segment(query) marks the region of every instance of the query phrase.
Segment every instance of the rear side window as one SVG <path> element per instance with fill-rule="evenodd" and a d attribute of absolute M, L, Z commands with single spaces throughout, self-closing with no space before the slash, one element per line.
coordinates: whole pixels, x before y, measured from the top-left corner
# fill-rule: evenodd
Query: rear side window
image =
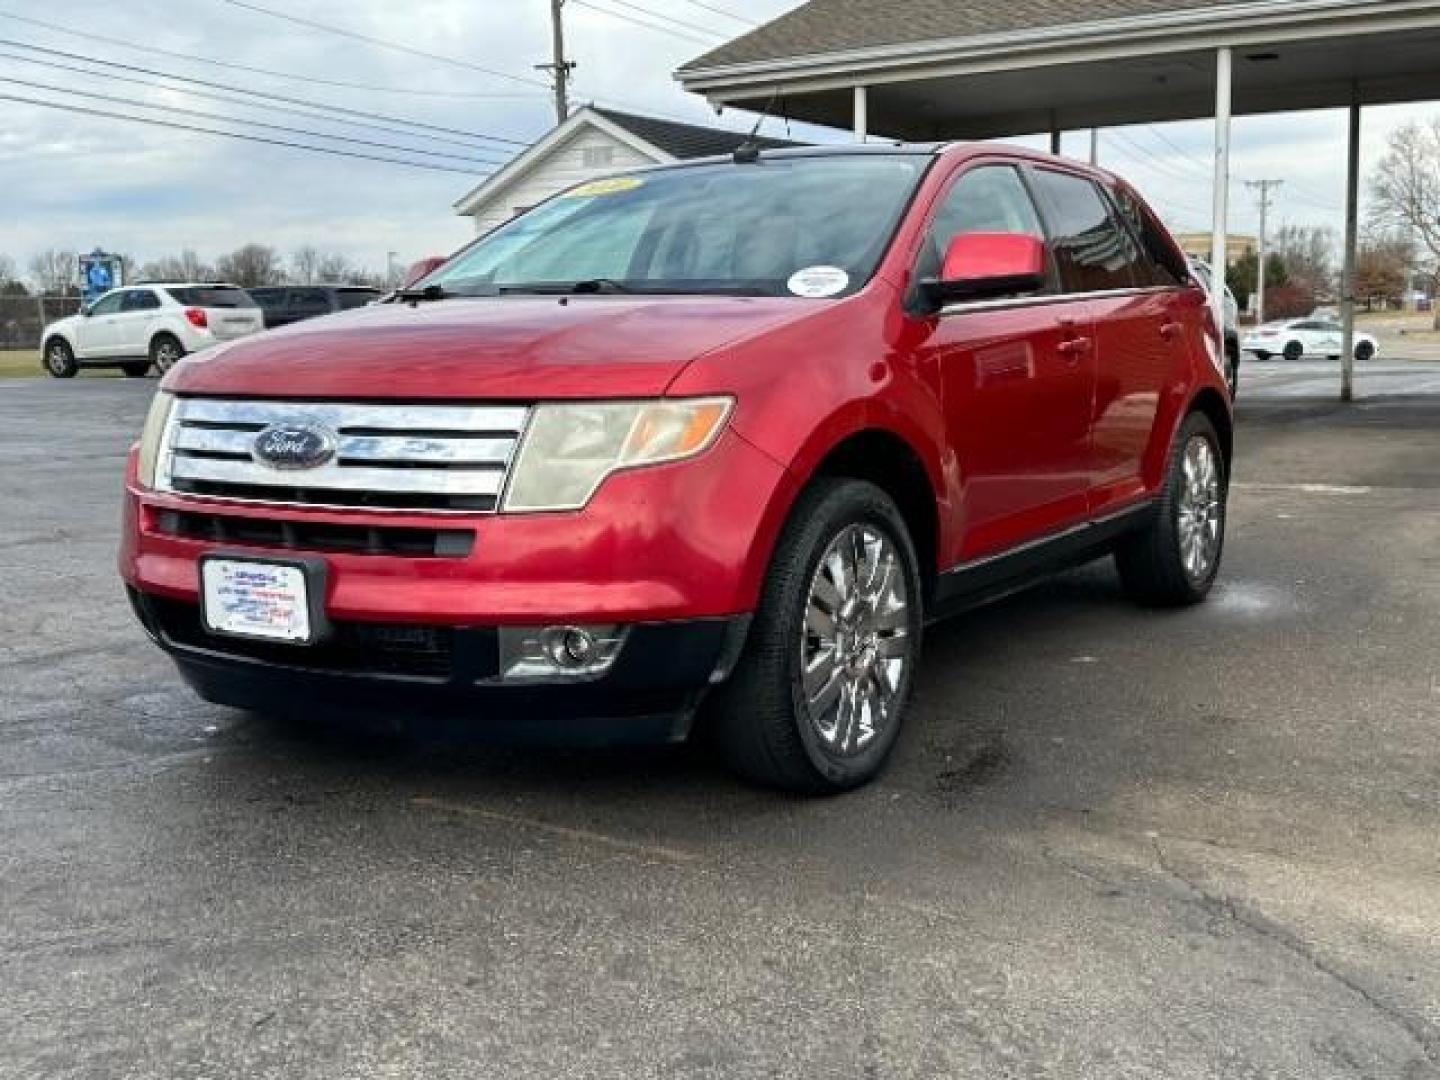
<path fill-rule="evenodd" d="M 1138 246 L 1127 230 L 1120 225 L 1108 202 L 1093 183 L 1087 178 L 1046 169 L 1036 169 L 1033 176 L 1046 207 L 1052 241 L 1063 282 L 1067 291 L 1094 292 L 1133 288 L 1148 283 Z"/>
<path fill-rule="evenodd" d="M 304 312 L 312 314 L 323 314 L 331 311 L 330 295 L 325 288 L 292 288 L 289 293 L 289 306 L 292 311 Z"/>
<path fill-rule="evenodd" d="M 932 221 L 918 271 L 918 277 L 933 277 L 939 273 L 945 250 L 956 235 L 975 232 L 1017 233 L 1044 238 L 1043 228 L 1035 208 L 1016 169 L 1009 165 L 978 166 L 962 174 L 943 197 Z"/>
<path fill-rule="evenodd" d="M 1186 265 L 1153 213 L 1144 207 L 1134 193 L 1122 186 L 1113 191 L 1116 204 L 1133 234 L 1138 238 L 1142 248 L 1147 270 L 1152 279 L 1151 284 L 1162 286 L 1177 286 L 1183 284 L 1188 276 Z M 1212 286 L 1208 273 L 1204 273 L 1207 290 Z"/>
<path fill-rule="evenodd" d="M 283 305 L 285 298 L 285 290 L 281 288 L 259 288 L 247 290 L 252 299 L 263 308 L 275 308 Z"/>
<path fill-rule="evenodd" d="M 208 308 L 253 308 L 258 306 L 246 291 L 240 288 L 231 286 L 197 286 L 172 288 L 166 290 L 173 299 L 181 305 Z"/>
<path fill-rule="evenodd" d="M 127 312 L 152 310 L 157 309 L 161 306 L 159 298 L 151 291 L 147 289 L 131 290 L 125 294 L 125 299 L 122 306 L 122 310 Z"/>

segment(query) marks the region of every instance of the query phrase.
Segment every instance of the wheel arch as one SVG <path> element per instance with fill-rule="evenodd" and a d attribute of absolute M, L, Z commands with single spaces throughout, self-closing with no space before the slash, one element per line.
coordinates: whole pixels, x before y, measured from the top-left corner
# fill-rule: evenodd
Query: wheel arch
<path fill-rule="evenodd" d="M 805 486 L 821 477 L 841 477 L 867 481 L 876 485 L 894 500 L 906 524 L 915 547 L 927 606 L 933 594 L 937 573 L 940 539 L 939 498 L 919 452 L 899 434 L 883 428 L 870 427 L 852 433 L 830 447 L 805 480 Z"/>
<path fill-rule="evenodd" d="M 1210 421 L 1220 439 L 1222 455 L 1225 465 L 1225 475 L 1229 478 L 1233 459 L 1234 440 L 1233 413 L 1219 391 L 1212 387 L 1206 385 L 1191 399 L 1185 412 L 1180 418 L 1182 425 L 1186 417 L 1197 412 L 1203 413 Z"/>

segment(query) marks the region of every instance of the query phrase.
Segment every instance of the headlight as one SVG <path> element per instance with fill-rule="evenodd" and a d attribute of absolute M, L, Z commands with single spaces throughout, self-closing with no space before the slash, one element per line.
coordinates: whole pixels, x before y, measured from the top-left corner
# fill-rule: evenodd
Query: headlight
<path fill-rule="evenodd" d="M 162 443 L 174 401 L 173 394 L 158 390 L 154 395 L 146 418 L 139 445 L 138 473 L 140 482 L 150 488 L 155 488 L 155 476 Z"/>
<path fill-rule="evenodd" d="M 536 406 L 514 465 L 501 509 L 508 511 L 531 511 L 577 509 L 585 505 L 601 482 L 611 473 L 621 469 L 677 460 L 698 454 L 710 446 L 722 428 L 734 402 L 729 397 L 649 401 L 550 403 Z"/>

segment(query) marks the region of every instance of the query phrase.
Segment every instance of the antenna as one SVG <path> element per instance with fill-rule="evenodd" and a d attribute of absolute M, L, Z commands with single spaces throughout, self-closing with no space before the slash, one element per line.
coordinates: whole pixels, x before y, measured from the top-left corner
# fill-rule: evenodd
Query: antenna
<path fill-rule="evenodd" d="M 757 139 L 760 128 L 769 115 L 774 106 L 779 95 L 779 86 L 773 89 L 770 98 L 764 109 L 758 116 L 750 132 L 745 139 L 733 152 L 732 157 L 736 164 L 753 164 L 759 160 L 760 148 Z"/>

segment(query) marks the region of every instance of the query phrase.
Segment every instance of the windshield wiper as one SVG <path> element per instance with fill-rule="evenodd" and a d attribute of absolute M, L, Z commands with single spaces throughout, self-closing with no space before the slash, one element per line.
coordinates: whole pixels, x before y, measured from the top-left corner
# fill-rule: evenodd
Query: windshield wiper
<path fill-rule="evenodd" d="M 439 284 L 433 284 L 418 288 L 404 288 L 395 290 L 393 297 L 396 301 L 407 302 L 434 301 L 445 299 L 449 295 Z"/>
<path fill-rule="evenodd" d="M 614 279 L 601 277 L 575 281 L 568 290 L 576 294 L 597 293 L 617 294 L 634 292 L 635 290 Z"/>
<path fill-rule="evenodd" d="M 567 282 L 561 281 L 506 284 L 498 286 L 498 292 L 506 294 L 565 295 L 588 294 L 627 294 L 639 291 L 619 281 L 609 278 L 593 278 Z"/>

